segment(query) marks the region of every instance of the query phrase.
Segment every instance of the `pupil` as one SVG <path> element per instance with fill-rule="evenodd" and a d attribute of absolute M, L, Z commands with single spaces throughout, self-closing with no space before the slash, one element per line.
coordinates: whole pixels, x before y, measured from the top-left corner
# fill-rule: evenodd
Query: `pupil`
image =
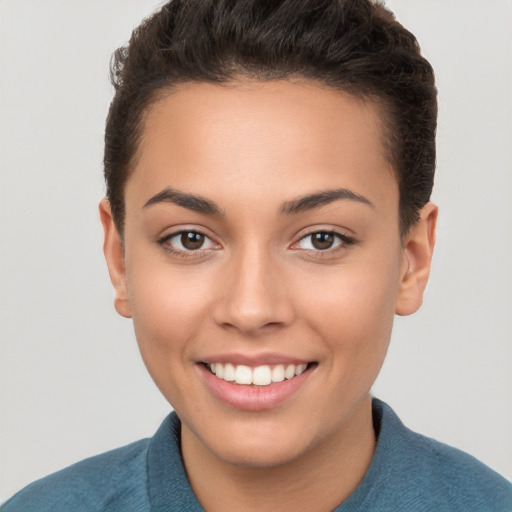
<path fill-rule="evenodd" d="M 312 237 L 312 245 L 317 249 L 323 250 L 328 249 L 333 245 L 334 241 L 334 237 L 332 233 L 320 232 L 322 233 L 315 233 Z"/>
<path fill-rule="evenodd" d="M 186 232 L 181 234 L 181 243 L 186 249 L 193 250 L 201 248 L 204 242 L 204 235 L 194 232 Z"/>

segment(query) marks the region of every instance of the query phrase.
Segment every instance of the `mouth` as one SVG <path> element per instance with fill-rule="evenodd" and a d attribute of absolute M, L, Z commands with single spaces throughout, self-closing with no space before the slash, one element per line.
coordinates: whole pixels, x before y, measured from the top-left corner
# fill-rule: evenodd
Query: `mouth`
<path fill-rule="evenodd" d="M 261 365 L 253 367 L 245 365 L 230 363 L 217 363 L 203 363 L 209 371 L 219 379 L 240 385 L 251 386 L 269 386 L 273 384 L 293 379 L 299 376 L 317 364 L 313 362 L 309 363 L 293 364 Z"/>
<path fill-rule="evenodd" d="M 236 409 L 254 412 L 268 410 L 289 402 L 308 386 L 319 365 L 316 361 L 293 360 L 276 354 L 270 354 L 248 357 L 239 354 L 235 355 L 226 354 L 204 360 L 196 365 L 201 379 L 209 393 L 225 404 Z"/>

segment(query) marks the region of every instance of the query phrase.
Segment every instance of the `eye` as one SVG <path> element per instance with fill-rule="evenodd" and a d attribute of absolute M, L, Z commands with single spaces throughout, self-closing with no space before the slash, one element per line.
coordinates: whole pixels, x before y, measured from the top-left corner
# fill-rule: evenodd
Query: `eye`
<path fill-rule="evenodd" d="M 324 251 L 331 250 L 343 245 L 347 245 L 355 243 L 352 239 L 344 235 L 330 231 L 318 231 L 307 235 L 300 239 L 296 246 L 300 249 L 318 251 Z"/>
<path fill-rule="evenodd" d="M 216 244 L 207 236 L 197 231 L 183 231 L 166 236 L 158 242 L 169 249 L 178 252 L 191 252 L 215 248 Z"/>

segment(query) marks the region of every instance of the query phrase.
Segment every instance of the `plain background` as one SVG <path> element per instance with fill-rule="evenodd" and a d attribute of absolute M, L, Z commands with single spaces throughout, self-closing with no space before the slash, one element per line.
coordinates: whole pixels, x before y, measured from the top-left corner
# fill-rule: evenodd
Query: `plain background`
<path fill-rule="evenodd" d="M 128 39 L 132 29 L 159 4 L 153 0 L 0 0 L 1 95 L 0 100 L 0 234 L 1 238 L 0 311 L 1 347 L 0 498 L 5 498 L 29 482 L 83 458 L 152 435 L 170 409 L 146 373 L 133 337 L 131 322 L 117 316 L 112 305 L 112 292 L 101 250 L 102 238 L 96 205 L 103 195 L 102 170 L 102 143 L 104 120 L 112 93 L 108 78 L 108 61 L 113 50 Z M 466 450 L 512 480 L 512 103 L 512 2 L 508 0 L 389 0 L 399 19 L 417 36 L 437 75 L 440 104 L 437 181 L 433 198 L 440 206 L 439 234 L 432 275 L 422 311 L 412 317 L 397 319 L 389 356 L 373 392 L 391 404 L 409 427 Z"/>

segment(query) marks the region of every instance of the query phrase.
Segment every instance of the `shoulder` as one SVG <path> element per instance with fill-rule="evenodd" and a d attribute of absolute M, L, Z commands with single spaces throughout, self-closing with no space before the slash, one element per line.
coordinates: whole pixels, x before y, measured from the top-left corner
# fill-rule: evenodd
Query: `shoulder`
<path fill-rule="evenodd" d="M 146 485 L 146 456 L 150 440 L 145 439 L 117 449 L 89 458 L 37 481 L 31 484 L 16 494 L 2 506 L 2 512 L 67 512 L 71 510 L 77 512 L 94 510 L 99 511 L 105 510 L 114 511 L 121 510 L 140 511 L 149 510 Z"/>
<path fill-rule="evenodd" d="M 454 507 L 464 507 L 464 510 L 507 512 L 512 511 L 512 484 L 472 456 L 462 451 L 421 435 L 411 432 L 411 444 L 413 448 L 413 453 L 418 453 L 418 473 L 421 478 L 420 486 L 429 489 L 431 493 L 440 504 L 450 505 Z"/>
<path fill-rule="evenodd" d="M 378 448 L 381 463 L 380 468 L 379 487 L 392 501 L 400 496 L 400 502 L 409 504 L 407 509 L 398 508 L 395 510 L 432 510 L 480 512 L 512 512 L 512 484 L 469 454 L 447 445 L 409 430 L 386 404 L 375 400 L 374 407 L 380 415 L 380 430 Z"/>

